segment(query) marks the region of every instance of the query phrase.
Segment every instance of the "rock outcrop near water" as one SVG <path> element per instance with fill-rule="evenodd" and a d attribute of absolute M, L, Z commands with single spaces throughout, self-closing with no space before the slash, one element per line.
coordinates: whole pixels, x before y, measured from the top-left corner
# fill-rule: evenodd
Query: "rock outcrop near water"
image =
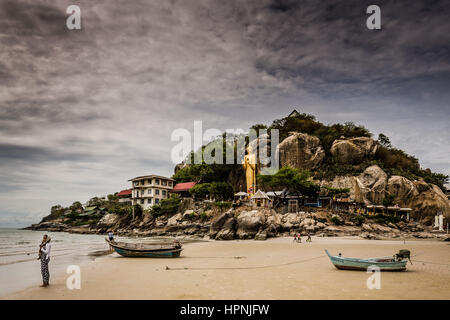
<path fill-rule="evenodd" d="M 338 213 L 318 208 L 309 208 L 310 212 L 288 213 L 283 213 L 274 209 L 261 208 L 257 209 L 243 205 L 237 208 L 225 209 L 208 209 L 208 204 L 201 202 L 192 203 L 187 198 L 176 214 L 156 216 L 146 213 L 141 216 L 133 218 L 129 215 L 122 216 L 114 214 L 107 214 L 96 224 L 80 226 L 72 226 L 64 224 L 62 219 L 34 225 L 28 228 L 34 230 L 63 231 L 75 233 L 94 234 L 105 234 L 112 230 L 116 235 L 133 236 L 152 236 L 189 237 L 222 240 L 247 239 L 264 240 L 271 237 L 288 236 L 299 234 L 303 236 L 312 235 L 323 237 L 346 236 L 358 236 L 365 239 L 403 238 L 428 238 L 443 239 L 447 237 L 444 233 L 434 231 L 431 226 L 425 226 L 416 222 L 407 223 L 402 221 L 397 223 L 370 218 L 356 219 L 354 214 Z M 186 209 L 186 203 L 190 203 L 192 209 Z M 432 187 L 427 192 L 434 192 Z"/>
<path fill-rule="evenodd" d="M 133 219 L 112 214 L 104 216 L 97 225 L 77 227 L 69 227 L 55 221 L 52 225 L 45 221 L 41 226 L 34 225 L 35 230 L 66 231 L 76 233 L 95 233 L 102 234 L 112 231 L 117 235 L 136 236 L 186 236 L 219 240 L 249 239 L 264 240 L 271 237 L 300 235 L 304 236 L 313 235 L 323 237 L 346 236 L 357 236 L 366 239 L 405 238 L 416 238 L 445 239 L 446 235 L 441 232 L 437 232 L 428 227 L 415 222 L 406 223 L 402 221 L 398 223 L 382 222 L 372 219 L 366 219 L 362 221 L 354 221 L 354 215 L 333 213 L 318 209 L 310 212 L 290 213 L 283 214 L 271 209 L 254 209 L 246 207 L 240 207 L 236 209 L 230 209 L 224 212 L 209 212 L 210 219 L 204 220 L 197 218 L 192 219 L 192 215 L 179 212 L 171 216 L 152 217 L 151 215 Z"/>

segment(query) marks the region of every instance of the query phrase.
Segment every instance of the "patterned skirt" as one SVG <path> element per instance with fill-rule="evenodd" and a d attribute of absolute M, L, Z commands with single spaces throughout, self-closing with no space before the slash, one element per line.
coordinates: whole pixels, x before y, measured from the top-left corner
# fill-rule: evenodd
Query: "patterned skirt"
<path fill-rule="evenodd" d="M 41 261 L 41 271 L 44 285 L 48 285 L 50 276 L 49 271 L 48 265 L 50 260 L 50 257 L 49 259 L 45 259 L 45 254 L 42 254 Z"/>

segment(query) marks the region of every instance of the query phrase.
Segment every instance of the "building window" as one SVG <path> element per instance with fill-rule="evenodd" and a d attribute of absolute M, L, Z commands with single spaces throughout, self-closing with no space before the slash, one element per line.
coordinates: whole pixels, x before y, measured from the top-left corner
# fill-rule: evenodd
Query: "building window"
<path fill-rule="evenodd" d="M 163 186 L 166 186 L 167 185 L 167 181 L 165 180 L 163 180 L 161 181 Z"/>
<path fill-rule="evenodd" d="M 141 199 L 140 203 L 143 204 L 144 204 L 144 199 Z"/>
<path fill-rule="evenodd" d="M 148 194 L 151 195 L 152 194 L 151 189 L 148 189 Z"/>
<path fill-rule="evenodd" d="M 152 199 L 150 198 L 147 200 L 148 204 L 151 204 L 152 203 Z"/>
<path fill-rule="evenodd" d="M 155 199 L 155 204 L 158 204 L 159 203 L 159 199 Z"/>
<path fill-rule="evenodd" d="M 172 182 L 170 180 L 168 183 L 168 186 L 172 187 Z"/>
<path fill-rule="evenodd" d="M 166 192 L 164 189 L 162 192 L 162 196 L 165 197 L 166 196 Z"/>
<path fill-rule="evenodd" d="M 155 179 L 155 184 L 158 185 L 160 184 L 160 180 L 159 179 Z"/>
<path fill-rule="evenodd" d="M 158 189 L 155 190 L 155 195 L 159 195 L 160 194 L 160 190 Z"/>
<path fill-rule="evenodd" d="M 148 184 L 151 184 L 152 182 L 152 180 L 150 179 L 148 179 Z"/>

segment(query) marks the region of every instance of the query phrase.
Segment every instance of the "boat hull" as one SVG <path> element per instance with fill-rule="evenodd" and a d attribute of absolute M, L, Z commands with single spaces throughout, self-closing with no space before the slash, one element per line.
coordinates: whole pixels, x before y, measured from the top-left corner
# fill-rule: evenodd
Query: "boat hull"
<path fill-rule="evenodd" d="M 116 252 L 122 256 L 127 257 L 136 257 L 155 258 L 175 258 L 180 256 L 182 249 L 166 251 L 134 251 L 117 248 L 113 247 L 114 251 Z"/>
<path fill-rule="evenodd" d="M 174 258 L 179 257 L 183 249 L 180 247 L 163 247 L 156 249 L 135 248 L 129 247 L 131 245 L 118 244 L 112 241 L 106 240 L 109 245 L 120 255 L 125 257 L 148 258 Z"/>
<path fill-rule="evenodd" d="M 375 258 L 371 259 L 362 259 L 346 258 L 330 255 L 327 250 L 326 252 L 332 263 L 337 269 L 344 270 L 348 270 L 367 271 L 368 269 L 376 267 L 381 271 L 402 271 L 406 270 L 406 265 L 407 261 L 396 261 L 393 259 L 390 261 L 376 261 L 379 260 L 388 260 L 386 259 L 379 259 Z"/>

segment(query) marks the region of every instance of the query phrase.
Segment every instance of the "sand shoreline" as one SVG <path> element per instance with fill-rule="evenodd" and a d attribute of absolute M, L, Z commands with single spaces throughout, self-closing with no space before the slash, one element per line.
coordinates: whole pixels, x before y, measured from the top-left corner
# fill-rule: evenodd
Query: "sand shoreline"
<path fill-rule="evenodd" d="M 70 276 L 64 273 L 52 275 L 50 288 L 33 287 L 2 297 L 1 299 L 214 299 L 373 299 L 450 299 L 450 248 L 448 242 L 427 240 L 365 240 L 349 237 L 320 238 L 315 236 L 312 243 L 293 243 L 292 237 L 270 239 L 266 241 L 244 240 L 196 242 L 185 244 L 181 259 L 147 259 L 125 258 L 115 254 L 98 258 L 94 261 L 81 265 L 81 289 L 68 290 L 66 286 L 66 279 Z M 335 269 L 324 252 L 326 248 L 332 253 L 341 252 L 344 256 L 365 257 L 391 255 L 404 247 L 412 251 L 413 266 L 408 263 L 406 272 L 381 274 L 381 289 L 368 290 L 366 282 L 370 274 L 358 271 L 342 271 Z"/>

